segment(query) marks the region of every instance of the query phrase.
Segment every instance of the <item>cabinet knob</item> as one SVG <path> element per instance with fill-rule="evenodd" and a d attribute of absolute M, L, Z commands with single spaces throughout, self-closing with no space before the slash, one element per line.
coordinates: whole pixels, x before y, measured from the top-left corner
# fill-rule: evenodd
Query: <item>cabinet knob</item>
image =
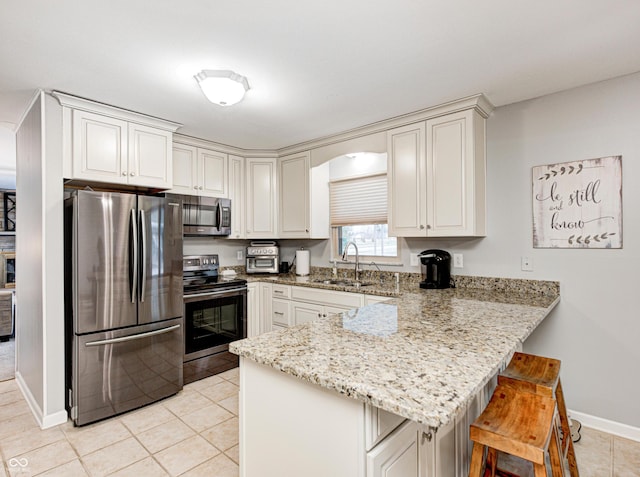
<path fill-rule="evenodd" d="M 127 174 L 126 170 L 125 172 L 124 170 L 122 173 L 122 176 L 126 176 Z"/>
<path fill-rule="evenodd" d="M 305 229 L 305 232 L 308 233 L 309 231 L 309 229 Z"/>
<path fill-rule="evenodd" d="M 422 435 L 422 440 L 424 444 L 425 441 L 431 442 L 433 436 L 432 432 L 424 432 L 423 430 Z"/>
<path fill-rule="evenodd" d="M 195 191 L 196 190 L 199 188 L 196 186 L 193 187 Z"/>
<path fill-rule="evenodd" d="M 199 186 L 199 190 L 203 190 L 203 187 L 201 186 Z"/>
<path fill-rule="evenodd" d="M 134 177 L 132 176 L 135 176 L 135 174 L 136 173 L 132 172 L 131 171 L 130 176 Z"/>
<path fill-rule="evenodd" d="M 427 229 L 431 229 L 431 225 L 427 225 Z"/>

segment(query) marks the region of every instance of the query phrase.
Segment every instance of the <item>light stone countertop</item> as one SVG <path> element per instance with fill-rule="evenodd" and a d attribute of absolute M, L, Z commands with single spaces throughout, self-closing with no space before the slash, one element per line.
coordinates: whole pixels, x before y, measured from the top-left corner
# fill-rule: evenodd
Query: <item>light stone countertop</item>
<path fill-rule="evenodd" d="M 282 330 L 230 343 L 231 352 L 312 383 L 437 429 L 447 424 L 500 369 L 523 342 L 559 302 L 559 286 L 557 282 L 459 277 L 458 288 L 442 290 L 422 290 L 405 278 L 398 289 L 379 289 L 377 293 L 398 297 L 386 302 L 367 306 Z M 269 281 L 292 285 L 302 285 L 285 277 L 273 278 L 252 276 L 250 280 Z M 373 291 L 335 288 L 368 294 Z"/>

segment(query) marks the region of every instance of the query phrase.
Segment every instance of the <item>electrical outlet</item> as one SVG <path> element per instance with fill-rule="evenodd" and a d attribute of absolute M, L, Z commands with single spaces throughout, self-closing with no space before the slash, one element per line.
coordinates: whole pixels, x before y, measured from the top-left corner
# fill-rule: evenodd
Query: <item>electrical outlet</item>
<path fill-rule="evenodd" d="M 243 256 L 243 250 L 238 250 L 236 254 L 236 257 L 238 261 L 242 261 L 244 257 Z"/>
<path fill-rule="evenodd" d="M 411 253 L 410 256 L 410 265 L 413 266 L 419 266 L 419 262 L 418 253 Z"/>
<path fill-rule="evenodd" d="M 453 256 L 453 267 L 456 268 L 463 268 L 463 254 L 458 253 L 454 253 Z"/>
<path fill-rule="evenodd" d="M 532 271 L 534 270 L 533 266 L 533 262 L 532 258 L 523 256 L 522 258 L 521 256 L 521 270 L 524 271 Z"/>

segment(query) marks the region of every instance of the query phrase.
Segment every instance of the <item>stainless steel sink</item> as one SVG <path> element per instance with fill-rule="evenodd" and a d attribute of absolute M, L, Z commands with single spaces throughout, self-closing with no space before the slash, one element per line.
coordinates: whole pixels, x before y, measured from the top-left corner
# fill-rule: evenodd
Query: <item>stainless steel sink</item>
<path fill-rule="evenodd" d="M 372 283 L 367 282 L 363 282 L 351 280 L 322 279 L 317 279 L 312 281 L 315 283 L 319 283 L 327 285 L 332 285 L 357 288 L 372 285 Z"/>

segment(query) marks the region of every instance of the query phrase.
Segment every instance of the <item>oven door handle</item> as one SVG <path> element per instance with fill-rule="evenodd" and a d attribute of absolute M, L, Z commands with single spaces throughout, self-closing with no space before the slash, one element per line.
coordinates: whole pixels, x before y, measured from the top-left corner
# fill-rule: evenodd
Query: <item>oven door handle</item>
<path fill-rule="evenodd" d="M 184 295 L 184 301 L 192 298 L 211 297 L 213 298 L 232 294 L 236 295 L 240 292 L 247 292 L 247 287 L 236 287 L 238 288 L 223 289 L 225 290 L 207 292 L 194 294 Z"/>

